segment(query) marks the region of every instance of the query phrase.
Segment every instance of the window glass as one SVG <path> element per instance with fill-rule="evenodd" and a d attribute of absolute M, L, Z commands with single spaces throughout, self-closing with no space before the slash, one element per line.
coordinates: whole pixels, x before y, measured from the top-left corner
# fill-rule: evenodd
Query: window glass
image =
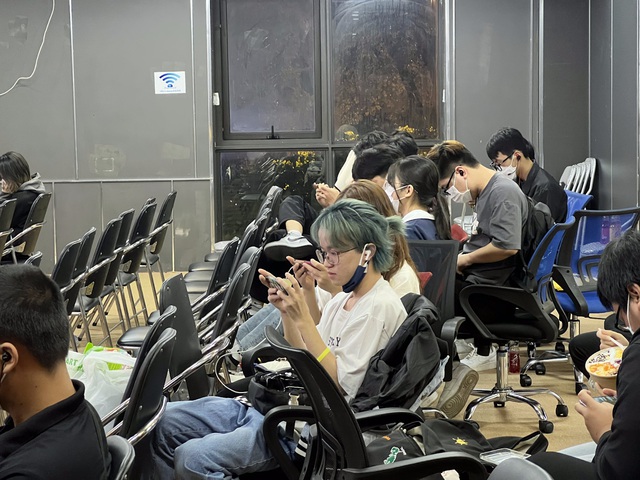
<path fill-rule="evenodd" d="M 310 134 L 319 131 L 317 119 L 318 101 L 317 94 L 319 78 L 316 71 L 318 58 L 316 36 L 319 30 L 319 22 L 314 0 L 226 0 L 226 33 L 223 37 L 223 50 L 226 46 L 225 84 L 227 91 L 225 99 L 226 134 L 259 134 L 263 137 L 271 133 L 271 127 L 279 137 L 291 137 L 293 132 Z"/>
<path fill-rule="evenodd" d="M 315 150 L 293 150 L 291 151 L 230 151 L 220 153 L 220 170 L 222 189 L 222 199 L 221 218 L 217 222 L 217 238 L 221 233 L 223 239 L 228 239 L 236 235 L 241 235 L 248 223 L 255 218 L 262 200 L 272 185 L 278 185 L 284 189 L 283 198 L 290 195 L 300 195 L 318 211 L 321 207 L 316 203 L 313 183 L 325 181 L 325 162 L 326 152 Z"/>
<path fill-rule="evenodd" d="M 334 137 L 335 141 L 354 141 L 349 136 L 358 136 L 375 129 L 390 132 L 397 128 L 403 127 L 418 139 L 439 139 L 439 87 L 437 63 L 438 11 L 438 2 L 434 0 L 332 0 L 332 30 L 331 35 Z"/>

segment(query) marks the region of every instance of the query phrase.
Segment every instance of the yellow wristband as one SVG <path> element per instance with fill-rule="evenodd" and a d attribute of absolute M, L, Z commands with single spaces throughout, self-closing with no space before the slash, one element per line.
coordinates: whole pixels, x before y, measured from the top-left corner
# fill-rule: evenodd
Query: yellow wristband
<path fill-rule="evenodd" d="M 317 357 L 317 361 L 320 362 L 330 353 L 330 348 L 328 347 L 326 347 L 324 351 Z"/>

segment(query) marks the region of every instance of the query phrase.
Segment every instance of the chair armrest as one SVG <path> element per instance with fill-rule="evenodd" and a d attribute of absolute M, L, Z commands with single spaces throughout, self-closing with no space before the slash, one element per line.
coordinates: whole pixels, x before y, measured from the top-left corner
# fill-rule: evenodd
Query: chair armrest
<path fill-rule="evenodd" d="M 245 377 L 252 377 L 255 373 L 254 363 L 261 357 L 268 357 L 272 359 L 280 357 L 271 346 L 265 338 L 261 343 L 250 349 L 242 352 L 241 364 L 243 373 Z"/>
<path fill-rule="evenodd" d="M 457 356 L 457 352 L 455 346 L 455 342 L 461 325 L 466 319 L 465 317 L 457 316 L 444 321 L 441 330 L 440 338 L 445 341 L 448 347 L 449 359 L 445 368 L 445 374 L 444 381 L 449 381 L 452 379 L 453 361 Z"/>
<path fill-rule="evenodd" d="M 421 422 L 425 420 L 417 413 L 407 409 L 391 407 L 392 408 L 385 408 L 360 412 L 355 413 L 355 417 L 362 431 L 370 430 L 370 429 L 390 424 L 417 422 Z"/>
<path fill-rule="evenodd" d="M 300 420 L 310 423 L 316 421 L 311 407 L 305 406 L 286 406 L 273 407 L 264 418 L 263 427 L 263 434 L 265 438 L 267 446 L 274 456 L 280 467 L 289 480 L 298 480 L 300 477 L 300 471 L 293 463 L 290 457 L 282 448 L 280 441 L 279 430 L 278 425 L 282 422 L 288 422 Z"/>
<path fill-rule="evenodd" d="M 563 293 L 567 294 L 567 295 L 574 305 L 576 310 L 574 313 L 580 316 L 588 316 L 589 310 L 586 300 L 582 294 L 576 282 L 570 267 L 554 265 L 552 272 L 552 279 L 563 289 Z M 558 303 L 555 308 L 559 308 Z"/>
<path fill-rule="evenodd" d="M 487 470 L 479 460 L 469 454 L 445 452 L 418 458 L 413 458 L 390 464 L 368 467 L 360 469 L 348 468 L 340 470 L 341 478 L 347 480 L 386 480 L 390 478 L 424 478 L 430 475 L 449 470 L 453 470 L 466 473 L 469 480 L 484 480 L 488 478 Z"/>

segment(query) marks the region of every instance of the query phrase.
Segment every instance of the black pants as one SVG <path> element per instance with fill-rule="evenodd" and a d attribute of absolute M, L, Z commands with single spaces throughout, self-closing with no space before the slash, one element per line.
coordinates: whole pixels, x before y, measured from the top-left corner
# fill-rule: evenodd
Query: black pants
<path fill-rule="evenodd" d="M 279 227 L 283 229 L 287 220 L 294 220 L 303 225 L 303 234 L 309 235 L 311 226 L 318 216 L 318 212 L 300 196 L 296 195 L 291 195 L 283 200 L 279 208 L 278 215 Z"/>
<path fill-rule="evenodd" d="M 580 371 L 588 378 L 589 375 L 585 367 L 586 360 L 594 353 L 600 350 L 600 341 L 595 332 L 587 332 L 577 336 L 569 342 L 569 351 L 575 367 Z M 615 313 L 605 318 L 603 329 L 610 330 L 623 334 L 630 342 L 632 334 L 627 331 L 622 331 L 615 328 Z"/>
<path fill-rule="evenodd" d="M 543 468 L 546 471 L 556 480 L 597 480 L 596 470 L 594 464 L 580 459 L 556 452 L 544 452 L 531 456 L 529 460 Z"/>

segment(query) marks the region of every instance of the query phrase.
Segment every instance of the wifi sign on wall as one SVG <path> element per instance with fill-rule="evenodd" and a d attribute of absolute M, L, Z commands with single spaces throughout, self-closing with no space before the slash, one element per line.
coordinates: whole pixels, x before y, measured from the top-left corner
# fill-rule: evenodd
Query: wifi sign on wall
<path fill-rule="evenodd" d="M 173 72 L 154 72 L 155 94 L 177 94 L 186 93 L 185 71 L 175 71 Z"/>

